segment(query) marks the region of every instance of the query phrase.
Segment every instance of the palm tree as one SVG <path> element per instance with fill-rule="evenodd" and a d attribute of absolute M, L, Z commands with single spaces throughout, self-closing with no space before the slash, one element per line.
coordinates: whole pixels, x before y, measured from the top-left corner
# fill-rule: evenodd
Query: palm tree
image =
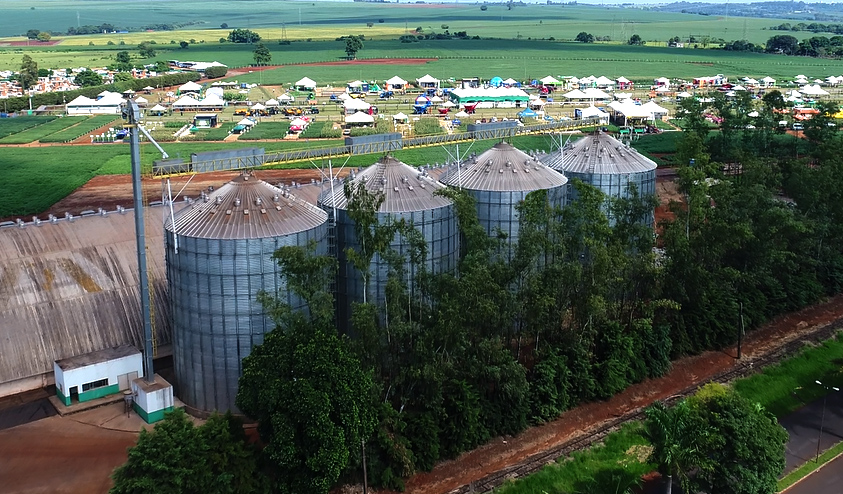
<path fill-rule="evenodd" d="M 670 410 L 661 402 L 656 402 L 646 410 L 647 419 L 644 424 L 644 436 L 653 447 L 649 460 L 657 464 L 659 471 L 666 480 L 665 493 L 671 494 L 674 475 L 679 480 L 685 492 L 688 492 L 689 472 L 695 469 L 706 469 L 708 462 L 698 445 L 703 443 L 707 434 L 705 429 L 694 419 L 692 409 L 684 400 Z"/>

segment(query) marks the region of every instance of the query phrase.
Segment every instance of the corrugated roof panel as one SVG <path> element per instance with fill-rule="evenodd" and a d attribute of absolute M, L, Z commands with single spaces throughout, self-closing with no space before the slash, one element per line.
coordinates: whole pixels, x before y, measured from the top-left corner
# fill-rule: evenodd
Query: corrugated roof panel
<path fill-rule="evenodd" d="M 581 139 L 549 155 L 545 159 L 548 165 L 554 169 L 565 173 L 596 174 L 606 175 L 611 174 L 626 174 L 650 171 L 657 169 L 657 164 L 645 156 L 641 155 L 634 148 L 626 146 L 616 139 L 607 134 L 599 133 Z"/>
<path fill-rule="evenodd" d="M 106 216 L 94 216 L 41 224 L 0 229 L 0 360 L 0 384 L 53 371 L 53 361 L 127 344 L 141 348 L 142 333 L 133 211 L 124 214 L 111 213 Z M 164 208 L 146 209 L 146 237 L 148 248 L 148 262 L 156 316 L 155 330 L 158 345 L 167 345 L 172 342 L 162 236 Z"/>
<path fill-rule="evenodd" d="M 451 204 L 450 200 L 434 194 L 443 187 L 419 170 L 396 159 L 386 156 L 371 166 L 367 167 L 353 178 L 355 183 L 365 183 L 369 192 L 380 193 L 384 194 L 384 200 L 380 207 L 379 212 L 384 213 L 399 213 L 428 210 L 447 206 Z M 330 184 L 325 185 L 328 189 L 321 195 L 319 203 L 326 207 L 330 207 L 335 203 L 337 208 L 346 209 L 347 201 L 343 184 L 334 183 L 333 201 L 331 195 Z"/>
<path fill-rule="evenodd" d="M 215 239 L 249 239 L 279 237 L 311 229 L 327 221 L 327 214 L 320 209 L 296 197 L 295 190 L 285 190 L 275 187 L 252 176 L 243 174 L 205 197 L 201 198 L 180 213 L 175 219 L 175 230 L 180 236 Z M 174 230 L 172 222 L 168 220 L 165 226 L 169 232 Z"/>
<path fill-rule="evenodd" d="M 501 142 L 477 156 L 469 159 L 458 167 L 452 166 L 439 180 L 446 185 L 473 190 L 500 191 L 530 191 L 553 188 L 567 184 L 567 179 L 563 176 L 546 166 L 540 161 L 519 150 L 508 143 Z"/>

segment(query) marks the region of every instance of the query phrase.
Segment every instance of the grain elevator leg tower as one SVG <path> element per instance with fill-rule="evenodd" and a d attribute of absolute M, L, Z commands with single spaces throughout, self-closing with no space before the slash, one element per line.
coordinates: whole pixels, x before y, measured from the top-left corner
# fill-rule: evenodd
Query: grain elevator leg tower
<path fill-rule="evenodd" d="M 133 381 L 131 385 L 134 397 L 134 409 L 148 424 L 162 419 L 165 412 L 173 409 L 173 388 L 166 380 L 154 374 L 153 363 L 151 316 L 148 275 L 146 257 L 146 249 L 140 155 L 140 110 L 134 100 L 129 100 L 127 105 L 130 139 L 134 210 L 138 263 L 139 286 L 143 326 L 143 368 L 144 376 Z"/>

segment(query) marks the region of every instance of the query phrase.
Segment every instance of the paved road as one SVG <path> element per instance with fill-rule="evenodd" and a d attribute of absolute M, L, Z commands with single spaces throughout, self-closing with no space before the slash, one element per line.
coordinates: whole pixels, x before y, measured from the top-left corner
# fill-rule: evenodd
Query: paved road
<path fill-rule="evenodd" d="M 814 461 L 816 457 L 823 406 L 823 399 L 821 398 L 796 411 L 792 414 L 780 420 L 780 424 L 788 431 L 789 440 L 786 446 L 786 463 L 785 474 L 808 461 Z M 830 393 L 827 397 L 820 450 L 824 451 L 839 442 L 843 440 L 843 391 Z M 843 484 L 842 486 L 839 492 L 843 492 Z"/>
<path fill-rule="evenodd" d="M 841 456 L 823 466 L 822 468 L 793 486 L 785 492 L 788 494 L 831 494 L 843 492 L 843 456 Z"/>

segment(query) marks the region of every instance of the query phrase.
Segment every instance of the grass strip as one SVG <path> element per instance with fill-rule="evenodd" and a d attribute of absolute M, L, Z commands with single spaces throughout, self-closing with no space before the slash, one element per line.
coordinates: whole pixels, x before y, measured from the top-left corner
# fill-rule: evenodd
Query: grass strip
<path fill-rule="evenodd" d="M 784 491 L 841 454 L 843 454 L 843 442 L 839 442 L 821 454 L 818 463 L 812 460 L 807 462 L 790 473 L 778 481 L 777 486 L 777 491 L 780 492 Z"/>
<path fill-rule="evenodd" d="M 37 141 L 49 135 L 78 124 L 83 121 L 88 117 L 62 117 L 47 123 L 31 128 L 10 136 L 0 139 L 0 143 L 5 144 L 23 144 Z"/>
<path fill-rule="evenodd" d="M 643 475 L 654 470 L 656 465 L 645 462 L 651 449 L 641 434 L 641 424 L 637 422 L 627 424 L 604 438 L 603 442 L 583 451 L 574 452 L 570 456 L 561 458 L 534 474 L 507 483 L 495 491 L 501 494 L 531 494 L 545 492 L 625 492 L 625 489 L 637 484 Z"/>
<path fill-rule="evenodd" d="M 116 116 L 112 115 L 100 116 L 90 118 L 76 126 L 70 127 L 40 139 L 40 142 L 49 143 L 54 143 L 69 142 L 86 135 L 96 130 L 117 120 Z"/>
<path fill-rule="evenodd" d="M 6 137 L 23 131 L 33 127 L 47 123 L 54 120 L 59 117 L 53 116 L 19 116 L 21 117 L 7 118 L 0 119 L 0 136 Z"/>
<path fill-rule="evenodd" d="M 783 417 L 826 394 L 826 389 L 815 384 L 816 379 L 828 385 L 839 387 L 843 386 L 843 375 L 840 371 L 843 360 L 843 343 L 839 335 L 816 346 L 807 346 L 796 356 L 765 368 L 763 372 L 735 381 L 733 385 L 736 391 L 750 401 L 759 403 L 777 417 Z"/>
<path fill-rule="evenodd" d="M 253 127 L 250 131 L 239 136 L 238 140 L 250 140 L 273 139 L 283 139 L 290 127 L 290 122 L 263 122 Z"/>

